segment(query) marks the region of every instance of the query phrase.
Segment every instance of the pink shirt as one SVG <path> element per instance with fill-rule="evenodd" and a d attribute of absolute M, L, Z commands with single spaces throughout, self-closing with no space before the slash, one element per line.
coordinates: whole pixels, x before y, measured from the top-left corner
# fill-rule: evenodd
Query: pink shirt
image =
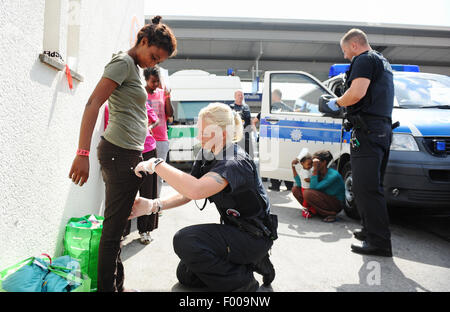
<path fill-rule="evenodd" d="M 150 133 L 150 131 L 147 132 L 146 140 L 144 144 L 144 148 L 143 153 L 145 153 L 154 150 L 156 147 L 156 141 L 154 137 Z M 147 102 L 146 105 L 149 124 L 150 125 L 154 123 L 158 120 L 158 116 L 155 113 L 152 107 Z M 155 127 L 154 129 L 153 127 L 152 132 L 153 134 Z"/>
<path fill-rule="evenodd" d="M 148 129 L 146 139 L 144 145 L 144 149 L 142 153 L 145 153 L 154 150 L 156 147 L 156 142 L 155 138 L 151 135 L 149 130 Z M 146 105 L 149 125 L 154 123 L 158 120 L 158 116 L 155 113 L 151 106 L 150 106 L 147 101 Z M 106 130 L 108 124 L 109 116 L 109 111 L 107 103 L 105 106 L 104 119 L 104 130 Z"/>
<path fill-rule="evenodd" d="M 151 95 L 149 92 L 147 102 L 151 106 L 158 117 L 160 122 L 158 126 L 152 129 L 153 135 L 156 141 L 168 141 L 167 126 L 167 117 L 165 111 L 165 100 L 166 98 L 164 94 L 164 90 L 160 89 L 156 89 Z"/>

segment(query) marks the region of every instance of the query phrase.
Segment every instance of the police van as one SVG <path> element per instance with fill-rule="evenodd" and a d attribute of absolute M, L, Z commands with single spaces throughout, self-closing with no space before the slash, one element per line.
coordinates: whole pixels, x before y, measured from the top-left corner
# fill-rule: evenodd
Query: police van
<path fill-rule="evenodd" d="M 399 121 L 401 125 L 394 130 L 389 160 L 384 179 L 385 195 L 389 206 L 400 206 L 417 207 L 422 209 L 435 208 L 450 209 L 450 77 L 442 75 L 422 73 L 418 72 L 418 67 L 411 66 L 393 65 L 394 73 L 395 97 L 392 118 L 393 122 Z M 274 71 L 266 72 L 261 111 L 259 158 L 261 177 L 293 181 L 291 163 L 305 146 L 311 154 L 320 150 L 329 150 L 334 158 L 332 166 L 340 172 L 344 179 L 346 190 L 345 212 L 351 217 L 358 218 L 358 214 L 352 191 L 352 179 L 350 161 L 350 132 L 344 129 L 343 110 L 334 114 L 319 107 L 320 98 L 324 95 L 339 96 L 343 93 L 344 72 L 348 70 L 350 64 L 337 64 L 330 69 L 330 79 L 323 83 L 306 72 L 292 71 Z M 274 91 L 281 94 L 281 100 L 271 98 Z"/>
<path fill-rule="evenodd" d="M 196 124 L 199 111 L 204 107 L 213 102 L 219 102 L 229 104 L 234 103 L 234 95 L 235 91 L 242 88 L 240 78 L 236 76 L 219 76 L 200 70 L 181 70 L 170 75 L 169 80 L 171 88 L 171 100 L 174 111 L 174 123 L 168 126 L 169 150 L 168 157 L 168 161 L 174 164 L 189 164 L 193 162 L 200 147 L 197 137 L 197 131 Z"/>

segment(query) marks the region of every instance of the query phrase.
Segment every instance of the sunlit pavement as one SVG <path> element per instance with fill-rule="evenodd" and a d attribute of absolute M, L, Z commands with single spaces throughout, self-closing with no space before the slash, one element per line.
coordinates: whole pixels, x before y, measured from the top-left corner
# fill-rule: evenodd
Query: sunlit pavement
<path fill-rule="evenodd" d="M 352 231 L 359 228 L 359 222 L 349 218 L 342 212 L 335 223 L 323 223 L 320 218 L 305 220 L 300 215 L 300 207 L 291 194 L 282 187 L 280 192 L 268 191 L 272 206 L 272 212 L 278 215 L 279 225 L 279 239 L 274 242 L 271 258 L 276 270 L 276 276 L 271 288 L 260 287 L 260 291 L 288 292 L 319 292 L 323 291 L 354 292 L 404 291 L 411 292 L 420 291 L 450 292 L 450 243 L 435 235 L 417 228 L 394 224 L 391 228 L 394 258 L 388 258 L 358 255 L 350 251 L 350 245 L 357 242 L 352 235 Z M 147 292 L 193 291 L 180 286 L 175 274 L 179 259 L 173 250 L 172 239 L 177 230 L 189 225 L 203 223 L 219 223 L 219 215 L 214 205 L 209 203 L 202 213 L 192 201 L 185 206 L 162 212 L 163 216 L 159 218 L 159 228 L 151 233 L 153 240 L 150 244 L 145 246 L 140 243 L 135 221 L 133 221 L 132 232 L 124 241 L 121 257 L 125 267 L 125 287 Z M 175 191 L 164 183 L 161 196 L 163 197 Z M 262 277 L 255 273 L 255 277 L 262 284 Z M 204 201 L 196 201 L 200 208 Z M 269 183 L 264 183 L 267 189 Z"/>

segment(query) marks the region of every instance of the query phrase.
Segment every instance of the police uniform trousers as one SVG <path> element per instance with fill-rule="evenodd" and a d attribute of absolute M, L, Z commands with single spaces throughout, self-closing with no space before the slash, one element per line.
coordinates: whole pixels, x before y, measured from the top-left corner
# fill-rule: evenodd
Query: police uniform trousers
<path fill-rule="evenodd" d="M 177 270 L 177 276 L 180 283 L 189 287 L 207 287 L 212 291 L 231 291 L 249 284 L 254 279 L 253 272 L 253 264 L 264 257 L 272 246 L 273 242 L 270 238 L 265 237 L 257 238 L 248 233 L 243 231 L 232 225 L 220 224 L 201 224 L 187 227 L 182 229 L 175 234 L 173 241 L 174 250 L 181 260 Z"/>
<path fill-rule="evenodd" d="M 392 137 L 392 127 L 391 122 L 387 119 L 365 117 L 364 120 L 367 126 L 368 132 L 360 128 L 353 130 L 361 146 L 351 146 L 352 188 L 354 192 L 356 203 L 361 219 L 363 230 L 366 234 L 368 243 L 379 248 L 391 248 L 391 236 L 389 228 L 389 220 L 383 186 L 384 173 L 387 165 Z"/>

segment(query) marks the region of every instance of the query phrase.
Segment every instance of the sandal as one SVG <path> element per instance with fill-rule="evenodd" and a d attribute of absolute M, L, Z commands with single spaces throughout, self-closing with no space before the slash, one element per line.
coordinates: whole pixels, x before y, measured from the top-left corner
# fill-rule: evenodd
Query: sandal
<path fill-rule="evenodd" d="M 328 216 L 322 220 L 323 222 L 330 223 L 336 222 L 336 216 Z"/>

